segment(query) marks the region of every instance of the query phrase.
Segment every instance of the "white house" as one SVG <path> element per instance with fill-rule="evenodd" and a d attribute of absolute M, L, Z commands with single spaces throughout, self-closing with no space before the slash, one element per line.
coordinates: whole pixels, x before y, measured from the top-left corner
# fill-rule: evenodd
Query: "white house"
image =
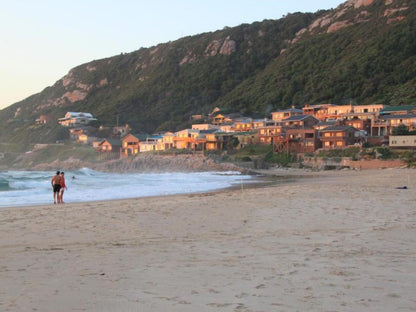
<path fill-rule="evenodd" d="M 397 136 L 391 136 L 393 135 L 389 136 L 389 146 L 392 147 L 400 147 L 405 148 L 403 147 L 410 148 L 408 147 L 415 148 L 416 148 L 416 136 L 414 135 L 409 135 L 405 136 L 401 135 Z"/>
<path fill-rule="evenodd" d="M 60 118 L 58 119 L 58 123 L 62 125 L 67 127 L 71 127 L 83 125 L 87 125 L 92 121 L 98 120 L 90 113 L 78 112 L 67 112 L 64 118 Z"/>

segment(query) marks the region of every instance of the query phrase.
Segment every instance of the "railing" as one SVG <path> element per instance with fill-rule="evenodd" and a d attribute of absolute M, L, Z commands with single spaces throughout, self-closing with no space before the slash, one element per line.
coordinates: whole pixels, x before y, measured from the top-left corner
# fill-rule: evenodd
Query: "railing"
<path fill-rule="evenodd" d="M 119 159 L 120 157 L 120 153 L 119 151 L 113 152 L 115 151 L 109 152 L 100 151 L 99 154 L 99 160 L 112 160 Z"/>

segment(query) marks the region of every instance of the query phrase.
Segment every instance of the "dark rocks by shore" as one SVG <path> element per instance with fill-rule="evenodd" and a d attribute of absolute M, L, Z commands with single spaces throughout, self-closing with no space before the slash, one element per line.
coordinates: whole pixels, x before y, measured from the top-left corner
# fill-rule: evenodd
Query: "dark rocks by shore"
<path fill-rule="evenodd" d="M 30 168 L 25 168 L 31 170 L 74 170 L 86 167 L 96 170 L 108 172 L 187 172 L 210 171 L 236 171 L 248 173 L 248 170 L 239 167 L 231 163 L 218 163 L 211 159 L 202 155 L 165 155 L 141 154 L 137 156 L 97 163 L 92 163 L 79 160 L 80 159 L 69 158 L 65 160 L 59 160 L 49 163 L 43 163 L 37 164 Z"/>

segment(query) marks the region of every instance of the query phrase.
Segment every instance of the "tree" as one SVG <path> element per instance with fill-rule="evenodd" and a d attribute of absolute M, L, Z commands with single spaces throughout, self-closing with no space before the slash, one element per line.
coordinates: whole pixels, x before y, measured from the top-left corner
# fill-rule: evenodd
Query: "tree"
<path fill-rule="evenodd" d="M 395 135 L 410 135 L 410 131 L 409 133 L 408 127 L 403 124 L 400 124 L 399 126 L 393 129 L 392 134 Z"/>

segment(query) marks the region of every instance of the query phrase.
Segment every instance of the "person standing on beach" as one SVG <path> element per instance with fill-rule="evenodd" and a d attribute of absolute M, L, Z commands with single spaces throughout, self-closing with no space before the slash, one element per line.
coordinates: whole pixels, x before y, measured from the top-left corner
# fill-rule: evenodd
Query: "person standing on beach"
<path fill-rule="evenodd" d="M 59 194 L 61 187 L 61 180 L 60 171 L 58 171 L 57 170 L 56 175 L 53 176 L 51 180 L 51 184 L 53 189 L 53 196 L 54 204 L 56 204 L 58 200 L 58 204 L 59 202 Z"/>
<path fill-rule="evenodd" d="M 64 172 L 61 172 L 61 179 L 60 186 L 61 184 L 60 192 L 58 198 L 58 203 L 64 203 L 63 198 L 64 191 L 65 189 L 67 190 L 66 184 L 65 183 Z"/>

